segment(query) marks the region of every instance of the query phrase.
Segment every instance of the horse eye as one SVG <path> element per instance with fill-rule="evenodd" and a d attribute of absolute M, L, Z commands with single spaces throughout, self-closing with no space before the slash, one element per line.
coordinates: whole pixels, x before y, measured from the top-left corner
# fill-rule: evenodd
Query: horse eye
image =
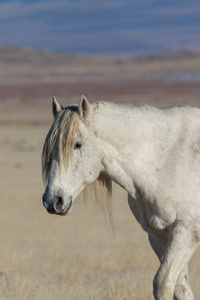
<path fill-rule="evenodd" d="M 74 149 L 80 149 L 82 147 L 82 143 L 81 142 L 77 142 L 74 147 Z"/>

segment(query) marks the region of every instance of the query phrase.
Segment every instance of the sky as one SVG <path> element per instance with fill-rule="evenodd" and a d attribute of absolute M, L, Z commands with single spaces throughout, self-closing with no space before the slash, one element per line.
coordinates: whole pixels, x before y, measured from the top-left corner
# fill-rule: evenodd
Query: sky
<path fill-rule="evenodd" d="M 194 0 L 97 0 L 0 0 L 0 44 L 19 46 L 23 46 L 32 48 L 64 53 L 73 53 L 101 55 L 133 55 L 160 52 L 165 51 L 188 50 L 200 50 L 200 0 Z"/>

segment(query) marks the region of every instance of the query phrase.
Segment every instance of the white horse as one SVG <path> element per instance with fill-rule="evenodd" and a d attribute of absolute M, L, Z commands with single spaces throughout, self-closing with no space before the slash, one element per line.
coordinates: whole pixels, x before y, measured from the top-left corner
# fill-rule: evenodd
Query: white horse
<path fill-rule="evenodd" d="M 54 121 L 45 141 L 42 158 L 43 176 L 48 182 L 43 198 L 43 204 L 49 213 L 63 215 L 71 212 L 74 200 L 89 185 L 95 183 L 100 204 L 107 203 L 107 199 L 102 200 L 100 191 L 104 187 L 111 192 L 111 179 L 127 190 L 129 205 L 135 217 L 142 227 L 148 234 L 151 246 L 160 260 L 160 266 L 153 282 L 153 291 L 155 299 L 164 300 L 189 300 L 194 299 L 189 282 L 188 269 L 188 263 L 200 241 L 200 109 L 190 107 L 173 107 L 161 109 L 147 106 L 135 106 L 102 102 L 90 104 L 86 98 L 82 95 L 79 105 L 63 108 L 53 97 L 53 109 Z"/>

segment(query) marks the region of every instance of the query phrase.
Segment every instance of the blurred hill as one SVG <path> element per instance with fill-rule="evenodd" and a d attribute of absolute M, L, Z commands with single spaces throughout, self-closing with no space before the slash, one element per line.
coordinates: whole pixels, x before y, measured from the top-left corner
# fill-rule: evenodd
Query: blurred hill
<path fill-rule="evenodd" d="M 9 119 L 8 115 L 13 119 L 30 121 L 36 119 L 34 113 L 40 112 L 37 116 L 41 121 L 45 122 L 49 119 L 50 103 L 52 95 L 56 96 L 63 105 L 66 105 L 78 102 L 81 94 L 86 95 L 91 102 L 101 100 L 119 102 L 128 102 L 134 104 L 145 103 L 159 106 L 180 105 L 193 105 L 198 106 L 200 102 L 200 52 L 176 52 L 158 53 L 158 54 L 133 57 L 105 57 L 78 55 L 70 55 L 53 53 L 45 51 L 37 51 L 27 48 L 11 47 L 0 45 L 0 104 L 6 113 L 0 113 L 0 121 L 2 122 Z M 25 113 L 20 114 L 23 106 Z M 44 112 L 44 108 L 48 110 L 48 114 Z M 9 111 L 15 106 L 15 111 Z"/>

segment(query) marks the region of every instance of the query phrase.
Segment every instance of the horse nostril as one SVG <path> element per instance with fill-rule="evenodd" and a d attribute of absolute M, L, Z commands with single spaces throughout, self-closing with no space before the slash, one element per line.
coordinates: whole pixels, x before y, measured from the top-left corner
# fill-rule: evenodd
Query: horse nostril
<path fill-rule="evenodd" d="M 57 200 L 56 205 L 56 209 L 59 209 L 57 210 L 62 209 L 64 202 L 62 197 L 58 197 Z"/>

